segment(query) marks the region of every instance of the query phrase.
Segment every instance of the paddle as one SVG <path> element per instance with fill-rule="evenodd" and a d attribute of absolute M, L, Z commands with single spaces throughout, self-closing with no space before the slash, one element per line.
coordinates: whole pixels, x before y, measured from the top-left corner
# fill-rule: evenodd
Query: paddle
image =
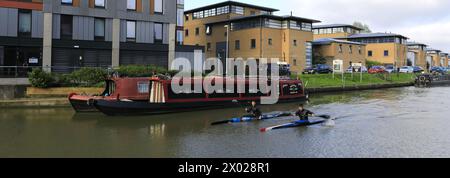
<path fill-rule="evenodd" d="M 235 118 L 227 120 L 220 121 L 212 123 L 211 125 L 218 125 L 232 123 L 242 122 L 246 122 L 255 120 L 257 119 L 252 119 L 244 120 L 241 118 L 249 118 L 253 116 L 244 116 L 240 118 Z M 273 114 L 269 114 L 263 115 L 261 120 L 274 119 L 279 117 L 283 117 L 292 116 L 292 114 L 290 113 L 284 112 L 286 113 L 281 112 L 279 113 Z"/>

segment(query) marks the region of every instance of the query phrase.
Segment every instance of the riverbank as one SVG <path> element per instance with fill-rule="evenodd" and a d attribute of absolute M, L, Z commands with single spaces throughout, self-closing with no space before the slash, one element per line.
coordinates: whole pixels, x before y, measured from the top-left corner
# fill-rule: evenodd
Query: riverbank
<path fill-rule="evenodd" d="M 360 74 L 345 74 L 342 80 L 342 75 L 336 74 L 333 78 L 333 74 L 315 74 L 313 75 L 299 75 L 299 77 L 304 83 L 307 89 L 344 88 L 354 88 L 358 87 L 367 88 L 367 86 L 388 86 L 398 84 L 413 83 L 417 74 L 362 74 L 362 81 Z"/>
<path fill-rule="evenodd" d="M 343 79 L 341 74 L 336 74 L 333 78 L 333 74 L 318 74 L 314 75 L 300 75 L 299 77 L 304 83 L 308 92 L 311 93 L 337 92 L 344 91 L 367 90 L 375 89 L 392 88 L 400 87 L 413 86 L 416 75 L 414 74 L 363 74 L 361 79 L 361 75 L 357 74 L 345 74 Z"/>
<path fill-rule="evenodd" d="M 26 98 L 16 99 L 4 100 L 0 100 L 0 108 L 19 108 L 24 107 L 37 108 L 58 107 L 69 107 L 70 105 L 69 101 L 68 101 L 67 97 L 63 98 L 59 97 L 60 98 Z"/>

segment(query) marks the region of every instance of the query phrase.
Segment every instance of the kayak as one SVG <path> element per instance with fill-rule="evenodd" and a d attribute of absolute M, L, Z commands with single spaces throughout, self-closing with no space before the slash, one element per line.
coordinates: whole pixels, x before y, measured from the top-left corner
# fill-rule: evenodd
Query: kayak
<path fill-rule="evenodd" d="M 227 120 L 215 122 L 210 125 L 215 125 L 231 123 L 239 123 L 257 121 L 264 120 L 275 119 L 281 117 L 285 117 L 292 116 L 292 113 L 288 112 L 279 112 L 281 113 L 267 114 L 262 115 L 261 119 L 256 118 L 254 117 L 246 116 L 238 118 L 234 118 Z"/>
<path fill-rule="evenodd" d="M 327 122 L 328 119 L 322 119 L 324 120 L 309 121 L 305 121 L 301 120 L 289 123 L 276 126 L 265 128 L 260 129 L 261 132 L 267 132 L 273 130 L 288 128 L 300 127 L 307 126 L 315 125 L 320 124 Z"/>

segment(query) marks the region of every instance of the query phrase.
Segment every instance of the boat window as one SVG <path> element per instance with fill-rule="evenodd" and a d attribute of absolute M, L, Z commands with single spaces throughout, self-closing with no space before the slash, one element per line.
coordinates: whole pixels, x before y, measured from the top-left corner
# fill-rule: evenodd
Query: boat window
<path fill-rule="evenodd" d="M 283 85 L 282 86 L 283 94 L 284 96 L 291 95 L 297 95 L 302 93 L 302 89 L 301 84 L 285 84 Z"/>
<path fill-rule="evenodd" d="M 137 86 L 138 90 L 138 93 L 142 94 L 145 93 L 149 93 L 149 82 L 138 82 Z"/>

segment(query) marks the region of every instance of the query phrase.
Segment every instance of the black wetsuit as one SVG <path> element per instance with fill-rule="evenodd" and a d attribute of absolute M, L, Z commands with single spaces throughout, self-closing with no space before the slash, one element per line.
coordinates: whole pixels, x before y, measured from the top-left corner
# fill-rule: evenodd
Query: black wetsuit
<path fill-rule="evenodd" d="M 262 112 L 261 111 L 258 107 L 253 107 L 253 106 L 251 107 L 246 109 L 247 113 L 249 113 L 252 117 L 259 118 L 262 116 Z"/>
<path fill-rule="evenodd" d="M 309 116 L 314 114 L 314 113 L 306 109 L 302 109 L 304 110 L 299 110 L 294 114 L 300 118 L 300 120 L 305 121 L 309 121 Z"/>

